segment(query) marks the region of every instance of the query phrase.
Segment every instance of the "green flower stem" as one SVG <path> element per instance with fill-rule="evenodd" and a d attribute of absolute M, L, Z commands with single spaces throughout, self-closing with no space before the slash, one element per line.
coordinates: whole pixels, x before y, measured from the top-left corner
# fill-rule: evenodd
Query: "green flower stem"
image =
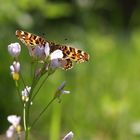
<path fill-rule="evenodd" d="M 37 90 L 34 94 L 32 98 L 31 99 L 32 102 L 33 100 L 36 96 L 39 91 L 44 84 L 47 79 L 48 79 L 49 75 L 48 73 L 47 75 L 42 82 Z"/>
<path fill-rule="evenodd" d="M 25 133 L 25 140 L 28 140 L 29 136 L 29 130 L 28 123 L 29 125 L 28 120 L 28 107 L 26 103 L 24 103 L 23 114 L 23 120 Z"/>
<path fill-rule="evenodd" d="M 19 90 L 18 82 L 16 80 L 15 83 L 18 95 L 21 101 L 20 91 Z"/>
<path fill-rule="evenodd" d="M 30 129 L 29 125 L 30 111 L 31 100 L 31 96 L 35 87 L 38 82 L 40 78 L 39 76 L 36 80 L 34 75 L 31 87 L 31 90 L 29 94 L 29 101 L 24 103 L 23 110 L 23 121 L 25 133 L 25 140 L 28 140 L 29 138 L 29 133 Z M 20 73 L 22 81 L 25 88 L 26 88 L 26 85 L 23 78 L 21 74 Z"/>
<path fill-rule="evenodd" d="M 25 140 L 28 140 L 29 138 L 29 115 L 30 105 L 30 101 L 26 103 L 24 103 L 23 110 L 23 119 L 25 134 Z M 23 81 L 24 88 L 26 88 L 26 85 L 21 73 L 20 72 L 22 83 Z M 28 91 L 28 90 L 27 89 L 27 91 Z M 22 100 L 22 102 L 23 102 L 23 101 Z"/>
<path fill-rule="evenodd" d="M 25 132 L 25 140 L 28 140 L 29 138 L 29 130 L 28 128 Z"/>
<path fill-rule="evenodd" d="M 21 73 L 20 72 L 21 79 L 23 83 L 24 87 L 25 89 L 26 87 L 26 86 L 25 82 Z"/>
<path fill-rule="evenodd" d="M 34 91 L 35 87 L 39 81 L 41 77 L 37 77 L 39 78 L 33 80 L 31 87 L 31 90 L 29 96 L 31 100 L 33 92 Z"/>
<path fill-rule="evenodd" d="M 35 124 L 38 120 L 39 120 L 42 115 L 48 108 L 53 102 L 56 98 L 52 98 L 52 99 L 47 105 L 40 113 L 38 116 L 33 122 L 31 126 L 31 129 Z"/>
<path fill-rule="evenodd" d="M 39 76 L 36 80 L 35 77 L 36 76 L 34 76 L 31 86 L 31 90 L 29 94 L 29 96 L 30 98 L 33 92 L 34 88 L 38 82 L 40 78 Z M 21 73 L 20 72 L 21 77 L 24 87 L 25 89 L 26 87 L 26 86 L 25 82 Z M 27 91 L 28 91 L 28 90 L 27 89 Z"/>
<path fill-rule="evenodd" d="M 30 127 L 31 128 L 29 125 L 30 111 L 30 106 L 31 104 L 30 99 L 29 101 L 25 103 L 25 127 L 26 125 L 25 129 L 26 127 L 25 132 L 25 140 L 28 140 L 29 138 Z"/>
<path fill-rule="evenodd" d="M 26 103 L 24 103 L 23 114 L 23 122 L 25 133 L 27 129 L 26 124 Z"/>
<path fill-rule="evenodd" d="M 22 99 L 21 98 L 21 94 L 19 88 L 18 81 L 15 81 L 16 89 L 20 100 L 22 105 L 23 105 Z"/>

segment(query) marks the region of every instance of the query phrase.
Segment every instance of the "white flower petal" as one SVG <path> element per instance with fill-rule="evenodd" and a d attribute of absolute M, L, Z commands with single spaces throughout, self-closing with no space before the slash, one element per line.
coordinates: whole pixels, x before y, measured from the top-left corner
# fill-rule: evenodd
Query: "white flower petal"
<path fill-rule="evenodd" d="M 50 54 L 50 58 L 51 60 L 61 58 L 63 57 L 63 54 L 61 50 L 55 50 L 54 52 Z"/>
<path fill-rule="evenodd" d="M 20 63 L 18 62 L 16 62 L 15 67 L 16 72 L 19 72 L 20 70 Z"/>
<path fill-rule="evenodd" d="M 60 61 L 59 63 L 58 59 L 52 59 L 50 65 L 51 68 L 54 69 L 55 69 L 61 66 Z"/>
<path fill-rule="evenodd" d="M 13 125 L 11 125 L 6 132 L 6 136 L 9 138 L 11 138 L 13 136 L 14 130 L 15 129 Z"/>
<path fill-rule="evenodd" d="M 44 47 L 42 46 L 36 45 L 38 46 L 35 46 L 34 52 L 34 56 L 38 57 L 39 58 L 43 57 L 44 55 Z"/>
<path fill-rule="evenodd" d="M 10 68 L 11 72 L 15 72 L 13 71 L 15 70 L 13 65 L 11 65 Z"/>
<path fill-rule="evenodd" d="M 8 50 L 9 54 L 13 57 L 17 57 L 20 53 L 21 51 L 21 47 L 19 43 L 10 43 L 12 44 L 8 45 Z"/>
<path fill-rule="evenodd" d="M 63 90 L 66 85 L 66 81 L 62 82 L 60 86 L 59 85 L 58 90 Z"/>
<path fill-rule="evenodd" d="M 45 48 L 44 49 L 46 57 L 48 57 L 50 53 L 50 49 L 48 41 L 45 45 Z"/>
<path fill-rule="evenodd" d="M 18 73 L 20 70 L 20 63 L 15 61 L 14 61 L 12 65 L 10 67 L 11 73 L 16 72 L 14 73 Z"/>
<path fill-rule="evenodd" d="M 70 94 L 70 91 L 62 90 L 61 92 L 64 94 Z"/>
<path fill-rule="evenodd" d="M 61 82 L 63 83 L 59 86 L 57 91 L 55 95 L 56 98 L 60 98 L 62 94 L 69 94 L 70 92 L 71 91 L 64 90 L 66 84 L 65 80 L 64 82 Z"/>
<path fill-rule="evenodd" d="M 7 117 L 7 120 L 14 126 L 15 126 L 19 125 L 21 117 L 19 116 L 13 115 L 11 115 Z"/>
<path fill-rule="evenodd" d="M 22 93 L 22 96 L 28 96 L 30 92 L 31 88 L 31 87 L 26 86 L 24 90 L 20 93 Z"/>
<path fill-rule="evenodd" d="M 74 134 L 73 133 L 72 131 L 68 133 L 62 140 L 71 140 L 72 139 Z"/>
<path fill-rule="evenodd" d="M 17 62 L 15 61 L 14 60 L 13 65 L 16 65 Z"/>

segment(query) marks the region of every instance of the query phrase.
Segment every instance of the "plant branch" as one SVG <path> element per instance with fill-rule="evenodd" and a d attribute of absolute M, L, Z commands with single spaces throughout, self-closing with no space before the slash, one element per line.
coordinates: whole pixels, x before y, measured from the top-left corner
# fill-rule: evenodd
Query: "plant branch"
<path fill-rule="evenodd" d="M 53 102 L 56 98 L 52 98 L 52 99 L 47 105 L 40 113 L 38 116 L 33 122 L 31 126 L 32 128 L 38 120 L 39 120 L 42 115 L 48 108 Z"/>
<path fill-rule="evenodd" d="M 47 74 L 47 75 L 42 82 L 37 90 L 34 94 L 32 98 L 31 99 L 32 102 L 33 100 L 34 99 L 41 88 L 42 87 L 49 76 L 49 74 Z"/>

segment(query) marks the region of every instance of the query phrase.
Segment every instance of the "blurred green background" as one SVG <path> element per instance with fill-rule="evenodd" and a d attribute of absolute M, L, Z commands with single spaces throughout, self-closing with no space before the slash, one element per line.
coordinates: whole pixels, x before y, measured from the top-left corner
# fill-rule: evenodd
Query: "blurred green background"
<path fill-rule="evenodd" d="M 34 102 L 32 108 L 31 119 L 33 120 L 44 106 L 53 96 L 53 94 L 56 89 L 63 81 L 67 81 L 66 89 L 71 91 L 70 95 L 63 95 L 61 103 L 55 102 L 53 104 L 31 131 L 32 140 L 60 140 L 67 132 L 72 131 L 74 132 L 74 140 L 140 140 L 140 85 L 140 40 L 140 0 L 12 0 L 0 0 L 0 64 L 0 76 L 1 80 L 0 87 L 0 133 L 4 134 L 9 125 L 7 121 L 7 116 L 11 114 L 21 115 L 22 112 L 19 100 L 10 73 L 9 67 L 12 62 L 12 60 L 7 51 L 8 44 L 19 41 L 15 36 L 15 31 L 19 29 L 31 32 L 44 37 L 48 40 L 63 44 L 70 45 L 74 47 L 83 49 L 90 54 L 90 58 L 89 62 L 75 65 L 74 68 L 68 71 L 57 70 L 54 75 L 49 78 Z M 20 58 L 25 79 L 27 82 L 29 78 L 26 74 L 30 63 L 30 59 L 26 48 L 22 43 L 22 52 Z"/>

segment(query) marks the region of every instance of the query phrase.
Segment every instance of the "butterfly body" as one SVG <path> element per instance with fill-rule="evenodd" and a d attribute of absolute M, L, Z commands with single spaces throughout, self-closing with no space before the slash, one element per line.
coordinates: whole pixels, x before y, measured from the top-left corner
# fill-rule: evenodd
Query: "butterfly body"
<path fill-rule="evenodd" d="M 59 49 L 60 50 L 62 51 L 63 55 L 63 59 L 66 60 L 66 63 L 64 67 L 62 67 L 66 70 L 72 68 L 72 61 L 74 61 L 80 63 L 86 61 L 90 60 L 89 59 L 89 55 L 83 51 L 75 48 L 64 45 L 54 44 L 56 43 L 50 42 L 41 37 L 25 31 L 17 30 L 16 33 L 17 38 L 23 42 L 27 47 L 29 50 L 29 52 L 31 52 L 30 50 L 34 50 L 37 44 L 38 45 L 41 47 L 45 47 L 45 44 L 48 43 L 49 43 L 50 51 L 50 53 L 54 52 L 54 51 Z M 32 55 L 31 53 L 30 55 Z"/>

